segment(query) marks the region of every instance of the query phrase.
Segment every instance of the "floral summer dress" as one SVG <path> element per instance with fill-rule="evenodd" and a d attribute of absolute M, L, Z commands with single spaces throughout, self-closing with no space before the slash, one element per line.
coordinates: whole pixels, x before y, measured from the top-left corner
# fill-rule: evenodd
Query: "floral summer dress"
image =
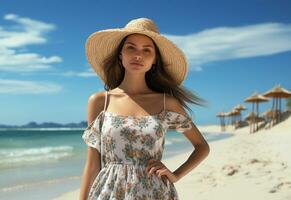
<path fill-rule="evenodd" d="M 166 178 L 161 179 L 154 173 L 150 175 L 146 172 L 147 162 L 151 159 L 161 160 L 163 152 L 165 140 L 165 134 L 168 129 L 176 130 L 181 133 L 192 128 L 191 118 L 172 111 L 165 110 L 165 93 L 164 96 L 164 110 L 158 114 L 143 116 L 125 116 L 106 111 L 107 95 L 107 90 L 106 92 L 104 108 L 95 119 L 85 130 L 82 137 L 86 144 L 91 147 L 95 148 L 101 153 L 101 169 L 94 181 L 88 195 L 88 200 L 178 200 L 178 195 L 173 183 Z"/>

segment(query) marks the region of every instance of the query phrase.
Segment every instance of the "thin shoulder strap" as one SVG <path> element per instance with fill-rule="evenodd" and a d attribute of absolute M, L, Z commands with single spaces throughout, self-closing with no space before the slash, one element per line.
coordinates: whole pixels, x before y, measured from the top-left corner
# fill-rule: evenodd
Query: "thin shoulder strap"
<path fill-rule="evenodd" d="M 104 109 L 103 109 L 105 113 L 107 101 L 108 91 L 106 91 L 105 94 L 105 98 Z"/>
<path fill-rule="evenodd" d="M 165 120 L 166 112 L 166 108 L 165 99 L 166 101 L 165 95 L 166 95 L 164 91 L 164 105 L 162 117 L 163 122 Z"/>
<path fill-rule="evenodd" d="M 165 110 L 165 91 L 164 93 L 164 112 Z"/>

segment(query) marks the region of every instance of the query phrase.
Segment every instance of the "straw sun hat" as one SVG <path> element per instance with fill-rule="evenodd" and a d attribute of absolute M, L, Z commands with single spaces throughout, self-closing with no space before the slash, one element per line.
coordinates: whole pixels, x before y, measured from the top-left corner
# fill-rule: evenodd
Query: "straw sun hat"
<path fill-rule="evenodd" d="M 109 29 L 105 30 L 98 31 L 90 35 L 87 40 L 85 45 L 87 58 L 94 70 L 100 77 L 105 82 L 105 77 L 103 71 L 103 62 L 106 57 L 115 51 L 124 37 L 136 33 L 143 34 L 149 37 L 154 41 L 158 48 L 160 52 L 162 60 L 165 65 L 165 69 L 172 77 L 179 86 L 185 78 L 188 71 L 188 65 L 184 53 L 173 43 L 165 37 L 159 34 L 158 28 L 152 20 L 145 18 L 139 18 L 130 21 L 124 28 Z"/>

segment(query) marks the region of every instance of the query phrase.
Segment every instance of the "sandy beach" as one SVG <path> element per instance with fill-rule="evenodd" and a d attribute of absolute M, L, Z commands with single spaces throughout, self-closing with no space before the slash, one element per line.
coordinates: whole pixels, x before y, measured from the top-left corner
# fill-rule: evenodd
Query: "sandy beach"
<path fill-rule="evenodd" d="M 215 141 L 210 143 L 210 153 L 206 160 L 175 184 L 181 200 L 191 200 L 195 199 L 204 200 L 210 200 L 214 199 L 219 200 L 243 200 L 247 199 L 252 200 L 286 200 L 291 199 L 291 158 L 290 154 L 291 134 L 291 116 L 288 119 L 278 124 L 270 129 L 263 129 L 253 134 L 249 134 L 249 126 L 235 130 L 231 126 L 227 127 L 226 132 L 230 134 L 234 134 L 234 136 L 226 139 Z M 163 161 L 169 169 L 174 170 L 186 160 L 191 152 L 187 152 Z M 54 200 L 77 200 L 79 196 L 79 189 L 62 195 Z M 201 132 L 209 132 L 215 134 L 222 133 L 219 126 L 212 125 L 210 126 L 202 126 L 198 127 Z"/>

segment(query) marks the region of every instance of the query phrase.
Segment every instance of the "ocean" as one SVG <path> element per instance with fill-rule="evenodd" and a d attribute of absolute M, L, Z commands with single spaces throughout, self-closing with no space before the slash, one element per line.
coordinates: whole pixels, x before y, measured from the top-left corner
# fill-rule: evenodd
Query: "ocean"
<path fill-rule="evenodd" d="M 10 200 L 27 199 L 31 200 L 38 199 L 52 199 L 65 192 L 79 188 L 82 175 L 86 160 L 87 146 L 81 137 L 84 130 L 80 129 L 71 129 L 63 130 L 57 129 L 47 130 L 20 129 L 16 130 L 0 130 L 0 199 Z M 192 145 L 183 134 L 172 131 L 167 132 L 163 159 L 168 158 L 183 152 L 193 149 Z M 202 133 L 208 142 L 227 138 L 231 136 L 230 134 L 214 134 Z"/>

